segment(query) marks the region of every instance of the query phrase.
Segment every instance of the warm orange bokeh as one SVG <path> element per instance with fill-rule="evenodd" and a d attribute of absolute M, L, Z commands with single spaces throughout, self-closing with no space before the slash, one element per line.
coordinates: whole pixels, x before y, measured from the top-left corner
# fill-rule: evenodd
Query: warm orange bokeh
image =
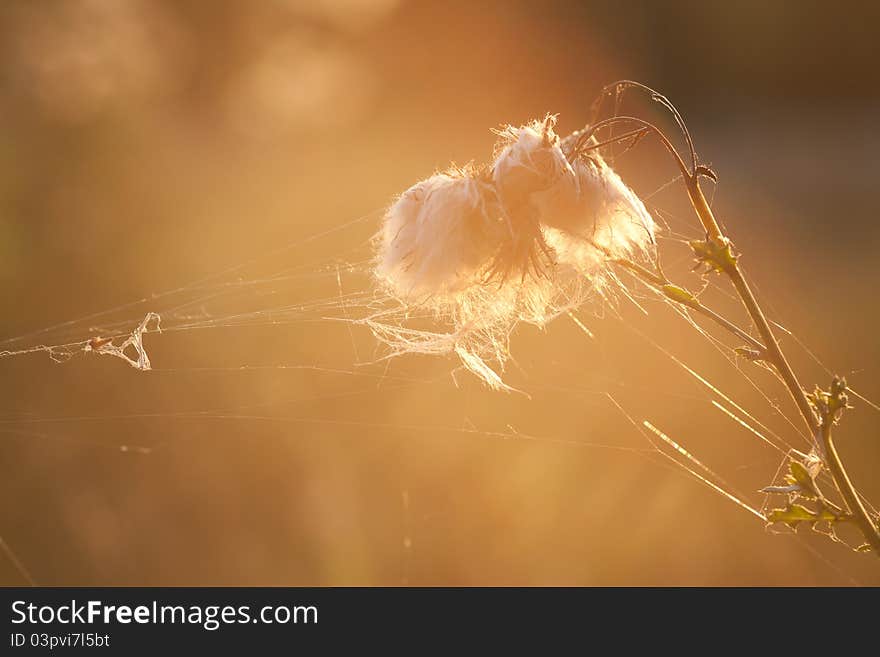
<path fill-rule="evenodd" d="M 142 304 L 7 344 L 1 350 L 87 339 L 118 323 L 131 331 L 149 310 L 162 314 L 165 327 L 205 326 L 145 337 L 155 372 L 137 372 L 120 360 L 84 354 L 58 365 L 43 353 L 2 359 L 0 534 L 41 584 L 674 584 L 880 584 L 876 561 L 803 531 L 803 540 L 765 533 L 760 522 L 660 458 L 607 397 L 608 392 L 638 421 L 650 419 L 756 505 L 783 459 L 711 405 L 704 389 L 650 342 L 682 358 L 800 449 L 796 431 L 707 340 L 655 301 L 589 306 L 579 315 L 594 339 L 567 319 L 514 333 L 507 381 L 531 396 L 490 392 L 449 358 L 409 357 L 363 366 L 383 353 L 367 329 L 321 318 L 364 315 L 365 293 L 371 281 L 349 265 L 366 262 L 382 208 L 397 193 L 441 167 L 491 157 L 494 127 L 559 112 L 561 133 L 581 127 L 602 84 L 620 78 L 637 78 L 667 93 L 688 119 L 700 154 L 721 176 L 713 200 L 771 314 L 866 397 L 880 399 L 875 313 L 877 223 L 874 219 L 877 82 L 870 51 L 873 17 L 834 19 L 808 3 L 704 3 L 699 7 L 520 1 L 492 3 L 341 0 L 258 3 L 95 0 L 53 4 L 7 1 L 2 10 L 0 212 L 1 340 L 146 298 Z M 618 162 L 623 175 L 680 237 L 700 236 L 666 157 L 648 140 Z M 840 447 L 867 499 L 880 503 L 878 412 L 858 400 L 840 427 Z M 697 288 L 686 249 L 671 240 L 663 244 L 668 273 Z M 830 378 L 790 336 L 782 340 L 807 385 Z M 790 418 L 798 420 L 784 390 L 756 367 L 740 363 Z M 241 264 L 247 265 L 176 295 L 149 297 Z M 0 584 L 22 582 L 9 561 L 0 558 Z M 709 290 L 713 302 L 735 314 L 738 306 L 721 292 Z M 633 108 L 664 122 L 659 110 L 638 102 Z"/>

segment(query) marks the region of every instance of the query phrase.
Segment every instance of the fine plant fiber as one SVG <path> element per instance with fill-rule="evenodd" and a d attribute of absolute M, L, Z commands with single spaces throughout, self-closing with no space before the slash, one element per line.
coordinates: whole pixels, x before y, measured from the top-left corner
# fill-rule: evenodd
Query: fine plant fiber
<path fill-rule="evenodd" d="M 550 115 L 518 127 L 508 125 L 498 131 L 492 166 L 456 168 L 430 176 L 401 194 L 386 211 L 378 241 L 376 279 L 400 306 L 364 320 L 379 340 L 387 345 L 392 356 L 408 353 L 457 354 L 463 366 L 493 388 L 510 390 L 501 377 L 510 355 L 509 338 L 520 321 L 542 327 L 618 281 L 610 270 L 610 261 L 623 257 L 649 260 L 654 243 L 654 222 L 641 200 L 597 153 L 564 152 L 564 141 L 555 133 L 556 116 Z M 414 325 L 410 315 L 426 311 L 443 330 Z"/>
<path fill-rule="evenodd" d="M 600 342 L 579 315 L 608 312 L 705 389 L 702 402 L 711 404 L 782 461 L 760 496 L 741 493 L 685 443 L 692 439 L 657 419 L 626 414 L 648 445 L 630 451 L 670 463 L 767 523 L 774 505 L 804 502 L 791 496 L 790 463 L 814 461 L 811 439 L 765 381 L 767 372 L 780 379 L 765 362 L 747 359 L 694 309 L 667 296 L 661 286 L 660 246 L 685 247 L 699 235 L 692 224 L 649 203 L 654 194 L 639 197 L 618 175 L 612 144 L 633 145 L 633 135 L 617 142 L 610 127 L 582 142 L 583 130 L 560 139 L 554 115 L 521 126 L 500 128 L 490 163 L 447 168 L 415 184 L 383 209 L 173 290 L 30 334 L 4 340 L 0 358 L 40 351 L 61 362 L 77 354 L 110 355 L 151 376 L 194 370 L 148 357 L 144 337 L 161 331 L 163 342 L 181 333 L 274 326 L 280 331 L 299 323 L 344 323 L 354 345 L 357 326 L 369 328 L 381 346 L 365 365 L 411 354 L 450 357 L 492 389 L 512 391 L 506 369 L 516 351 L 515 333 L 521 323 L 543 327 L 559 317 L 570 317 L 584 336 Z M 638 330 L 618 307 L 631 305 L 649 320 L 656 318 L 658 301 L 722 356 L 728 366 L 768 403 L 764 410 L 752 408 L 731 391 L 727 381 Z M 406 387 L 437 385 L 437 380 L 372 371 L 365 367 L 331 367 L 273 362 L 256 366 L 201 368 L 224 373 L 262 368 L 309 370 L 326 377 L 367 378 L 371 391 L 395 392 Z M 344 229 L 365 228 L 379 220 L 379 234 L 330 260 L 308 260 L 306 247 L 318 239 L 336 236 Z M 157 417 L 243 421 L 272 421 L 272 416 L 237 407 L 220 407 Z M 562 440 L 557 437 L 467 426 L 467 435 L 513 440 L 534 440 L 581 447 L 592 443 Z M 300 299 L 281 299 L 270 294 L 288 281 L 321 281 L 323 293 Z M 135 415 L 40 418 L 4 422 L 12 433 L 18 425 L 132 420 Z M 719 288 L 712 273 L 705 273 L 693 298 L 703 301 Z M 815 478 L 825 493 L 834 494 L 834 480 L 824 467 Z M 407 430 L 422 434 L 450 428 L 407 424 Z M 344 422 L 339 420 L 286 417 L 287 422 Z M 622 262 L 639 265 L 656 278 L 645 278 Z M 324 395 L 324 399 L 367 393 L 366 389 Z M 784 522 L 772 524 L 773 531 L 795 532 Z M 775 427 L 765 414 L 783 419 L 787 426 Z M 741 323 L 744 332 L 757 341 L 753 326 Z M 784 334 L 816 358 L 790 331 Z M 836 532 L 810 526 L 838 541 Z M 524 391 L 539 389 L 541 384 L 532 380 Z M 654 193 L 682 180 L 680 174 Z M 878 511 L 860 495 L 870 514 Z M 273 266 L 275 256 L 283 256 L 283 265 Z M 849 391 L 870 406 L 875 402 Z M 373 426 L 360 420 L 352 428 Z"/>

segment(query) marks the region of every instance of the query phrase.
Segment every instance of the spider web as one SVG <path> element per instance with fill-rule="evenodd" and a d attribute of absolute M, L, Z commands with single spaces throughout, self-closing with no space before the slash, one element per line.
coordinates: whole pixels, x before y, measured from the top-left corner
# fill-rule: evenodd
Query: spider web
<path fill-rule="evenodd" d="M 353 432 L 377 431 L 419 436 L 455 434 L 466 440 L 533 443 L 572 451 L 575 455 L 594 450 L 621 452 L 690 478 L 752 516 L 760 530 L 772 498 L 756 494 L 756 481 L 777 482 L 789 458 L 810 450 L 810 440 L 779 396 L 774 375 L 738 358 L 730 341 L 662 296 L 621 275 L 616 290 L 567 315 L 576 333 L 603 357 L 613 358 L 602 344 L 602 333 L 623 333 L 668 362 L 696 387 L 647 387 L 632 378 L 596 376 L 593 387 L 556 385 L 554 375 L 569 381 L 572 364 L 541 367 L 526 362 L 527 347 L 512 347 L 517 385 L 536 404 L 550 396 L 589 397 L 600 413 L 622 415 L 632 431 L 603 440 L 590 441 L 563 427 L 517 429 L 502 417 L 474 419 L 466 415 L 444 423 L 392 420 L 377 412 L 376 417 L 296 413 L 290 405 L 338 403 L 404 393 L 431 396 L 442 390 L 477 387 L 449 357 L 427 363 L 422 357 L 390 358 L 368 331 L 373 317 L 400 318 L 430 326 L 437 318 L 405 307 L 376 289 L 372 277 L 372 233 L 382 211 L 375 211 L 173 289 L 0 341 L 0 360 L 46 355 L 63 367 L 77 367 L 80 359 L 108 356 L 138 371 L 138 375 L 161 378 L 200 375 L 236 376 L 251 372 L 289 373 L 309 376 L 319 383 L 314 394 L 274 398 L 264 402 L 148 412 L 115 412 L 50 414 L 10 412 L 0 418 L 0 431 L 13 439 L 48 440 L 60 446 L 77 427 L 159 421 L 235 423 L 247 428 L 264 422 L 292 426 L 342 427 Z M 751 464 L 731 462 L 720 467 L 708 464 L 676 436 L 637 401 L 647 396 L 684 409 L 703 404 L 723 421 L 732 423 L 750 452 L 763 455 Z M 294 327 L 332 332 L 336 349 L 294 362 L 280 362 L 257 343 L 238 345 L 235 356 L 252 354 L 256 362 L 230 362 L 221 344 L 251 330 L 285 332 Z M 682 350 L 662 345 L 648 326 L 659 315 L 687 325 L 701 343 L 762 404 L 759 410 L 747 410 L 747 404 L 680 354 Z M 687 240 L 696 237 L 692 223 L 654 205 L 651 210 L 664 226 L 659 239 L 679 248 L 678 256 L 663 256 L 666 271 L 688 270 Z M 165 342 L 221 331 L 218 365 L 202 355 L 175 359 L 155 354 Z M 173 434 L 145 445 L 122 441 L 94 444 L 136 458 L 148 458 L 159 450 L 173 449 L 178 438 Z M 309 260 L 309 248 L 316 243 L 330 243 L 341 234 L 358 236 L 356 247 L 327 259 Z M 0 539 L 0 548 L 26 582 L 39 582 L 38 569 Z M 797 533 L 797 543 L 830 568 L 839 569 L 835 558 Z M 714 280 L 699 280 L 703 295 L 736 303 Z M 777 326 L 826 372 L 831 371 L 792 332 Z M 405 562 L 410 563 L 415 544 L 408 528 L 403 539 Z M 675 187 L 675 177 L 645 197 L 647 203 Z M 409 519 L 413 503 L 408 488 L 401 488 L 401 501 Z M 279 257 L 299 262 L 293 266 L 278 266 Z M 854 391 L 870 407 L 878 411 L 878 405 Z M 477 395 L 505 396 L 477 388 Z M 830 490 L 832 482 L 823 474 L 822 483 Z M 76 434 L 74 443 L 88 440 Z"/>

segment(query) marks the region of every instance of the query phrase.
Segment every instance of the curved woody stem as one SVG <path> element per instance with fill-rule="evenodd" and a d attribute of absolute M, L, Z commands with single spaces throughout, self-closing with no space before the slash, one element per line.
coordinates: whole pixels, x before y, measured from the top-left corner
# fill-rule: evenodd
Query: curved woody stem
<path fill-rule="evenodd" d="M 665 96 L 642 84 L 623 79 L 604 87 L 594 106 L 593 124 L 577 134 L 573 154 L 599 148 L 604 145 L 629 139 L 637 140 L 648 134 L 655 134 L 673 158 L 682 174 L 690 201 L 705 231 L 706 240 L 690 243 L 696 255 L 729 278 L 761 338 L 760 342 L 731 322 L 705 306 L 687 291 L 671 284 L 662 273 L 655 273 L 626 259 L 610 258 L 613 263 L 625 268 L 672 300 L 703 314 L 755 348 L 763 360 L 773 366 L 788 390 L 800 413 L 812 439 L 817 453 L 828 467 L 853 519 L 876 554 L 880 558 L 880 532 L 862 503 L 858 493 L 852 483 L 833 442 L 831 429 L 837 419 L 837 412 L 823 412 L 821 406 L 812 403 L 779 345 L 769 322 L 746 279 L 728 237 L 724 234 L 700 186 L 700 176 L 715 176 L 707 167 L 699 165 L 691 136 L 679 112 Z M 672 114 L 687 143 L 690 162 L 689 167 L 668 137 L 654 124 L 634 116 L 617 116 L 597 121 L 603 100 L 613 93 L 617 94 L 631 88 L 647 93 L 653 101 L 658 102 Z M 635 125 L 635 129 L 599 142 L 593 137 L 599 130 L 620 123 Z M 844 400 L 838 410 L 845 408 L 845 384 L 836 378 L 831 390 Z"/>
<path fill-rule="evenodd" d="M 836 450 L 831 433 L 832 419 L 828 417 L 819 418 L 792 368 L 775 338 L 771 326 L 756 299 L 731 248 L 730 240 L 723 234 L 701 189 L 697 174 L 685 178 L 689 196 L 696 212 L 716 253 L 727 257 L 714 257 L 711 262 L 728 276 L 760 335 L 765 347 L 765 360 L 773 365 L 785 384 L 809 429 L 819 455 L 829 468 L 835 483 L 844 499 L 849 510 L 867 542 L 880 558 L 880 533 L 861 501 Z"/>

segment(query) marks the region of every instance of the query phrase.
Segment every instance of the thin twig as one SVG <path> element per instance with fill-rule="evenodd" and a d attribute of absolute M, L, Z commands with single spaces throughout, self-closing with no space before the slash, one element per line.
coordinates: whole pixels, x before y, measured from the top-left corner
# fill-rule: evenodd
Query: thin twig
<path fill-rule="evenodd" d="M 678 110 L 663 96 L 647 86 L 624 79 L 605 87 L 594 105 L 594 121 L 598 116 L 602 100 L 613 92 L 633 88 L 649 93 L 652 100 L 659 102 L 672 113 L 687 142 L 692 166 L 687 167 L 675 147 L 662 131 L 654 125 L 637 117 L 619 116 L 599 121 L 584 131 L 577 140 L 575 152 L 586 146 L 589 139 L 601 128 L 619 123 L 631 123 L 657 135 L 682 172 L 689 198 L 706 234 L 707 249 L 705 257 L 716 269 L 728 276 L 759 334 L 763 343 L 760 350 L 763 359 L 774 367 L 791 395 L 813 439 L 817 453 L 829 467 L 835 483 L 860 529 L 876 554 L 880 558 L 880 532 L 865 508 L 836 450 L 831 433 L 834 417 L 830 415 L 819 416 L 783 352 L 764 313 L 747 281 L 729 240 L 724 234 L 700 186 L 700 175 L 714 176 L 708 168 L 699 165 L 691 136 Z M 740 337 L 747 334 L 736 326 L 706 308 L 692 295 L 679 288 L 684 294 L 670 294 L 664 277 L 634 263 L 618 262 L 650 284 L 660 288 L 667 296 L 704 314 Z"/>
<path fill-rule="evenodd" d="M 730 279 L 764 343 L 768 362 L 773 364 L 789 391 L 799 410 L 821 456 L 824 450 L 819 434 L 820 427 L 818 419 L 797 377 L 782 351 L 768 321 L 745 278 L 738 261 L 734 258 L 727 261 L 715 263 Z M 719 249 L 730 249 L 730 241 L 724 236 L 700 187 L 698 178 L 694 176 L 685 179 L 688 192 L 694 208 L 707 234 L 709 240 Z"/>
<path fill-rule="evenodd" d="M 615 258 L 610 261 L 626 269 L 640 280 L 668 299 L 689 308 L 713 321 L 726 330 L 745 342 L 762 356 L 765 351 L 764 345 L 738 326 L 701 302 L 693 295 L 683 288 L 676 286 L 664 277 L 651 271 L 639 264 L 624 258 Z"/>
<path fill-rule="evenodd" d="M 827 457 L 826 461 L 838 488 L 864 537 L 876 554 L 880 557 L 880 532 L 874 524 L 855 489 L 841 460 L 833 440 L 832 431 L 833 423 L 829 417 L 823 420 L 821 434 L 822 440 Z"/>
<path fill-rule="evenodd" d="M 880 533 L 861 501 L 836 450 L 831 434 L 831 420 L 826 418 L 820 422 L 805 392 L 777 342 L 767 319 L 750 288 L 735 257 L 721 262 L 716 262 L 732 282 L 740 298 L 763 340 L 766 347 L 766 358 L 777 370 L 795 402 L 814 439 L 818 453 L 829 468 L 835 483 L 866 540 L 876 554 L 880 558 Z M 730 249 L 730 242 L 723 234 L 700 188 L 697 175 L 685 179 L 689 196 L 710 240 L 718 249 Z"/>

